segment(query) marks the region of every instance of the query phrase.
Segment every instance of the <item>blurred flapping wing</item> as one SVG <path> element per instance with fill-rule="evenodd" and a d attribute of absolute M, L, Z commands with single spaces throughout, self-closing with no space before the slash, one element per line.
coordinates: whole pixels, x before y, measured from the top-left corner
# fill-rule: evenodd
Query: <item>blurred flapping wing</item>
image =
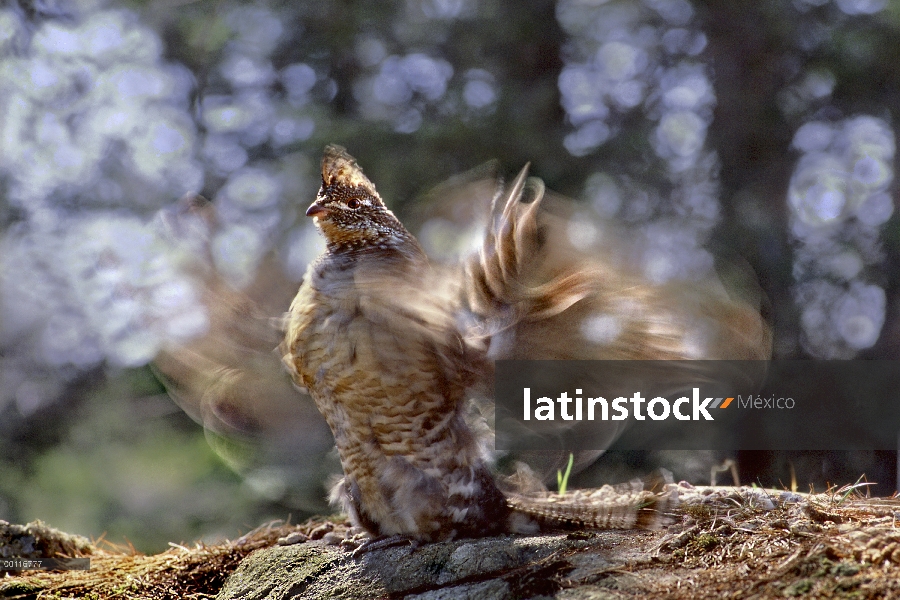
<path fill-rule="evenodd" d="M 181 344 L 172 344 L 162 350 L 154 360 L 155 370 L 177 404 L 205 428 L 208 441 L 231 467 L 246 477 L 249 483 L 269 497 L 300 508 L 319 510 L 325 506 L 322 484 L 329 474 L 340 471 L 336 460 L 325 460 L 334 445 L 331 434 L 309 395 L 292 384 L 275 350 L 282 339 L 281 317 L 299 285 L 285 276 L 274 256 L 264 256 L 252 282 L 242 290 L 234 289 L 215 268 L 208 243 L 218 224 L 213 204 L 197 196 L 184 199 L 164 215 L 164 223 L 173 242 L 190 248 L 190 256 L 185 262 L 185 270 L 192 275 L 209 321 L 205 334 Z"/>
<path fill-rule="evenodd" d="M 481 342 L 490 360 L 639 360 L 678 361 L 664 364 L 662 382 L 643 389 L 656 395 L 677 394 L 696 384 L 727 385 L 760 380 L 771 352 L 771 332 L 758 307 L 760 295 L 751 290 L 741 299 L 715 274 L 702 281 L 653 283 L 628 264 L 627 241 L 621 229 L 580 209 L 575 202 L 546 193 L 542 180 L 528 177 L 526 166 L 508 187 L 497 186 L 481 248 L 464 263 L 462 312 L 470 320 L 469 337 Z M 624 428 L 624 421 L 605 421 L 579 427 L 577 435 L 591 437 L 586 446 L 596 450 L 576 452 L 575 470 L 590 463 L 615 441 Z M 567 463 L 569 452 L 542 438 L 540 446 L 548 451 L 520 455 L 546 478 Z M 588 244 L 572 233 L 586 228 L 595 233 Z M 634 369 L 636 386 L 644 383 L 645 367 Z M 560 438 L 571 433 L 572 424 L 560 422 Z M 571 387 L 592 387 L 591 375 Z M 713 363 L 709 360 L 746 361 L 745 363 Z M 504 431 L 517 431 L 514 423 Z M 628 378 L 628 368 L 620 376 Z"/>

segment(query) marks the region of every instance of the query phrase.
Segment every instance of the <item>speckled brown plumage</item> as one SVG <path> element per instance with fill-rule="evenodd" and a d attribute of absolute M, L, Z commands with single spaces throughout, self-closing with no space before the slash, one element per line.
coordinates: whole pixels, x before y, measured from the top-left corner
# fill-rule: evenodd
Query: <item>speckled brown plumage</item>
<path fill-rule="evenodd" d="M 291 308 L 285 343 L 285 360 L 296 382 L 309 390 L 334 433 L 345 476 L 333 493 L 354 521 L 376 535 L 404 535 L 427 540 L 487 534 L 504 528 L 507 506 L 482 458 L 480 447 L 462 417 L 467 387 L 475 382 L 481 358 L 458 331 L 449 295 L 431 292 L 428 284 L 441 285 L 418 243 L 384 205 L 373 186 L 343 149 L 330 145 L 323 161 L 323 185 L 307 214 L 315 217 L 327 240 L 327 251 L 312 264 Z"/>

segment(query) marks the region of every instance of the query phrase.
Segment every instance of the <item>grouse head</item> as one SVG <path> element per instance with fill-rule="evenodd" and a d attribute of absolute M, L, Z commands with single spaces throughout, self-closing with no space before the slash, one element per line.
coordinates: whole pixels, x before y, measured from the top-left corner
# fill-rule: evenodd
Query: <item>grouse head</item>
<path fill-rule="evenodd" d="M 382 201 L 372 182 L 366 177 L 354 158 L 342 146 L 328 145 L 325 150 L 322 162 L 322 185 L 315 200 L 306 211 L 307 216 L 314 217 L 327 242 L 330 252 L 353 252 L 381 250 L 409 250 L 420 251 L 418 243 Z"/>

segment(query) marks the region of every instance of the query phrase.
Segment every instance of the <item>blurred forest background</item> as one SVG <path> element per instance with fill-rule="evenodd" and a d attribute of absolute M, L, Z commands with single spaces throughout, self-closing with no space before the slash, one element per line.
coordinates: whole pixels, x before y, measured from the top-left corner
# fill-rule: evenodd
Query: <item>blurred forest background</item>
<path fill-rule="evenodd" d="M 38 518 L 68 531 L 157 551 L 168 543 L 237 535 L 273 518 L 302 517 L 304 508 L 285 503 L 276 480 L 238 477 L 211 451 L 200 428 L 169 399 L 147 365 L 165 343 L 186 340 L 204 329 L 207 316 L 160 229 L 160 213 L 187 192 L 198 191 L 215 202 L 223 222 L 213 242 L 215 263 L 236 287 L 248 282 L 265 251 L 278 249 L 286 275 L 298 280 L 321 242 L 303 214 L 318 188 L 318 163 L 325 143 L 345 144 L 401 217 L 415 213 L 415 200 L 444 179 L 496 158 L 510 174 L 528 161 L 550 189 L 578 199 L 587 215 L 623 222 L 644 248 L 640 263 L 649 280 L 687 279 L 713 262 L 706 247 L 748 260 L 770 302 L 777 358 L 898 358 L 900 344 L 900 222 L 895 215 L 895 124 L 900 118 L 900 2 L 885 0 L 693 0 L 318 0 L 8 0 L 0 12 L 0 519 L 23 523 Z M 809 457 L 743 456 L 743 476 L 769 486 L 789 483 L 789 463 L 803 471 L 798 484 L 854 481 L 864 471 L 885 494 L 895 490 L 895 454 L 819 454 Z M 677 477 L 706 482 L 711 458 L 643 457 L 621 461 L 674 467 Z M 446 224 L 436 219 L 422 228 L 439 237 Z M 585 473 L 584 485 L 603 479 Z"/>

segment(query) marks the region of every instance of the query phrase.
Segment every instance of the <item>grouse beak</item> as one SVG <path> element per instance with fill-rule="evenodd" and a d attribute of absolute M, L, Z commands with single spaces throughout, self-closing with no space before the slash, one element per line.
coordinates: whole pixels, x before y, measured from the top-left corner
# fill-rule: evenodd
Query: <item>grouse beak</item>
<path fill-rule="evenodd" d="M 313 202 L 309 207 L 306 212 L 306 216 L 311 217 L 323 217 L 329 213 L 329 209 L 320 205 L 315 202 Z"/>

